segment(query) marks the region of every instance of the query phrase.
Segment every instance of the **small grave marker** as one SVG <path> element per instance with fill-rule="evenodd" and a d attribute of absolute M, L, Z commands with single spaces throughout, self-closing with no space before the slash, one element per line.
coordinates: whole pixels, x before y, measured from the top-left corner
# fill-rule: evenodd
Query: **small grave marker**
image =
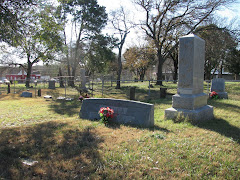
<path fill-rule="evenodd" d="M 27 91 L 28 92 L 22 92 L 21 97 L 32 97 L 32 93 Z"/>
<path fill-rule="evenodd" d="M 44 99 L 48 100 L 52 99 L 52 96 L 48 95 L 46 95 L 45 94 Z"/>
<path fill-rule="evenodd" d="M 212 93 L 214 91 L 218 93 L 219 98 L 228 99 L 228 94 L 229 93 L 225 92 L 225 79 L 221 78 L 215 78 L 217 79 L 212 79 L 211 86 L 211 91 Z"/>
<path fill-rule="evenodd" d="M 61 101 L 66 100 L 64 99 L 66 98 L 61 96 L 57 98 L 57 101 Z"/>
<path fill-rule="evenodd" d="M 50 80 L 49 83 L 49 87 L 47 88 L 51 89 L 55 89 L 55 80 Z"/>

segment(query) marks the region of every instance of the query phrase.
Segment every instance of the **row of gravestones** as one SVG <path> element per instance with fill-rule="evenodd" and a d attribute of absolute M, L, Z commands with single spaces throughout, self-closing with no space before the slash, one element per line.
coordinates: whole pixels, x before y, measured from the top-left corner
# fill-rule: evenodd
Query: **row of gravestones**
<path fill-rule="evenodd" d="M 225 79 L 221 78 L 217 78 L 219 79 L 213 79 L 211 85 L 211 92 L 216 91 L 220 99 L 221 98 L 227 99 L 228 98 L 228 94 L 229 93 L 225 92 Z M 131 87 L 130 90 L 130 100 L 135 100 L 135 87 Z M 21 97 L 32 97 L 32 93 L 27 91 L 28 92 L 23 92 L 21 95 Z M 49 89 L 55 89 L 55 81 L 49 81 Z M 39 89 L 38 92 L 38 96 L 41 96 L 41 89 Z M 61 99 L 61 97 L 58 98 Z M 1 91 L 0 93 L 1 95 Z"/>
<path fill-rule="evenodd" d="M 86 90 L 86 82 L 85 69 L 81 68 L 80 71 L 80 75 L 81 79 L 80 77 L 81 81 L 80 80 L 81 83 L 81 88 L 84 90 Z M 51 80 L 50 82 L 49 80 L 49 89 L 55 89 L 55 80 Z"/>
<path fill-rule="evenodd" d="M 208 95 L 203 92 L 204 70 L 205 48 L 205 41 L 197 36 L 192 34 L 181 38 L 180 37 L 179 57 L 179 77 L 177 94 L 173 95 L 172 100 L 172 107 L 165 110 L 165 119 L 176 119 L 179 113 L 188 118 L 193 122 L 200 122 L 213 119 L 214 118 L 212 106 L 207 105 L 207 101 Z M 150 127 L 154 126 L 154 105 L 150 104 L 132 101 L 123 100 L 105 99 L 100 99 L 96 98 L 94 99 L 88 99 L 84 100 L 79 114 L 81 118 L 93 120 L 94 119 L 99 119 L 98 111 L 102 107 L 109 107 L 115 111 L 116 113 L 112 120 L 113 122 L 134 125 L 146 127 Z M 221 98 L 227 98 L 227 94 L 225 91 L 225 84 L 224 79 L 214 79 L 212 82 L 211 91 L 216 91 Z"/>
<path fill-rule="evenodd" d="M 207 105 L 207 101 L 208 95 L 203 92 L 204 70 L 205 48 L 205 41 L 197 36 L 192 34 L 181 38 L 180 37 L 179 57 L 179 78 L 178 85 L 177 94 L 173 95 L 172 100 L 172 107 L 165 110 L 165 119 L 176 119 L 180 112 L 184 117 L 188 117 L 192 122 L 199 122 L 213 119 L 214 118 L 212 106 Z M 88 119 L 98 119 L 99 117 L 98 112 L 101 107 L 109 107 L 115 111 L 115 115 L 112 121 L 118 123 L 128 124 L 146 127 L 150 127 L 154 126 L 154 105 L 151 104 L 125 100 L 103 99 L 94 98 L 84 100 L 79 114 L 81 118 Z M 220 97 L 227 98 L 227 94 L 225 91 L 225 84 L 224 79 L 214 79 L 212 82 L 211 91 L 216 91 Z"/>

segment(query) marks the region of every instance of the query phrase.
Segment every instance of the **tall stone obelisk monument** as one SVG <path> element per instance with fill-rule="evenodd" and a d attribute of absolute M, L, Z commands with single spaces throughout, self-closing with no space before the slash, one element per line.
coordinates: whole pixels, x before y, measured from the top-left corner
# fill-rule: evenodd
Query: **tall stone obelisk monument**
<path fill-rule="evenodd" d="M 208 95 L 203 92 L 204 71 L 205 49 L 205 41 L 197 36 L 192 34 L 185 36 L 180 38 L 179 57 L 179 66 L 178 81 L 178 85 L 177 94 L 173 95 L 172 100 L 172 108 L 166 109 L 165 112 L 165 119 L 172 119 L 176 118 L 179 113 L 180 113 L 187 117 L 194 122 L 209 120 L 214 118 L 213 113 L 213 107 L 208 105 L 207 106 L 207 101 Z"/>

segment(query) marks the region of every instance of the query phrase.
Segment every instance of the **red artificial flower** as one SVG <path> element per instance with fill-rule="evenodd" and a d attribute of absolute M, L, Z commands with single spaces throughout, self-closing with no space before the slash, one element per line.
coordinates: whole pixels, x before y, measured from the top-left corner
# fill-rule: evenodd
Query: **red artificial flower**
<path fill-rule="evenodd" d="M 99 113 L 103 113 L 103 108 L 101 108 L 99 112 Z"/>
<path fill-rule="evenodd" d="M 99 112 L 101 119 L 101 121 L 107 125 L 109 122 L 109 118 L 113 118 L 114 116 L 114 111 L 108 107 L 104 107 L 100 108 Z"/>
<path fill-rule="evenodd" d="M 210 97 L 217 95 L 219 94 L 214 91 L 212 91 L 210 95 Z"/>

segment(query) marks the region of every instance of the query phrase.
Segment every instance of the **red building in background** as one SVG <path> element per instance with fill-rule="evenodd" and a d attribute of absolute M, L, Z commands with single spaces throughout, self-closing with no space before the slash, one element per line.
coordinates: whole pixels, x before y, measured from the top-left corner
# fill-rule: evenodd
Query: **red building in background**
<path fill-rule="evenodd" d="M 27 76 L 26 72 L 23 70 L 22 70 L 17 74 L 8 74 L 6 75 L 6 79 L 11 80 L 22 81 L 26 80 Z M 41 78 L 41 76 L 40 72 L 32 72 L 31 76 L 30 76 L 32 80 L 36 80 Z"/>

